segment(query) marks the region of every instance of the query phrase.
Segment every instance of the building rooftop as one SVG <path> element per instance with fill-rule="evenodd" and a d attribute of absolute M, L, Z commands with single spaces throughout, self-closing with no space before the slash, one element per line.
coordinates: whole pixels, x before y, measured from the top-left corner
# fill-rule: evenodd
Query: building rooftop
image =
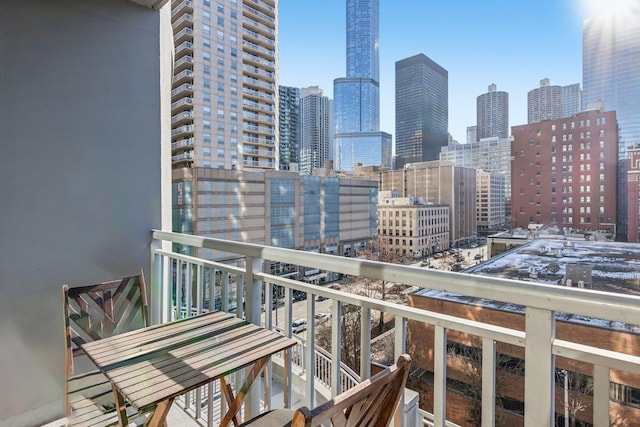
<path fill-rule="evenodd" d="M 494 277 L 562 286 L 578 286 L 577 279 L 571 282 L 567 281 L 567 268 L 584 267 L 590 271 L 590 280 L 586 279 L 584 287 L 595 290 L 634 295 L 640 295 L 640 244 L 615 242 L 537 239 L 467 269 L 463 273 L 483 276 Z M 469 297 L 443 291 L 424 289 L 414 293 L 414 295 L 451 301 L 514 312 L 524 312 L 524 306 L 502 303 L 498 301 Z M 565 313 L 556 313 L 556 319 L 636 333 L 640 333 L 640 327 L 636 325 L 629 325 L 618 322 L 610 322 L 583 316 L 570 315 Z"/>

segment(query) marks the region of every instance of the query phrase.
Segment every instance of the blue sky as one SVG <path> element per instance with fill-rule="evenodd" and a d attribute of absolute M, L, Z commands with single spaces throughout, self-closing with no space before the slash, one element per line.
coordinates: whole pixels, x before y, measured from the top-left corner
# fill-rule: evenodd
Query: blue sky
<path fill-rule="evenodd" d="M 422 52 L 449 72 L 449 131 L 458 142 L 466 143 L 466 126 L 476 125 L 476 96 L 486 92 L 489 84 L 495 83 L 498 90 L 509 92 L 510 112 L 509 126 L 526 124 L 526 106 L 527 92 L 538 87 L 541 79 L 549 78 L 554 85 L 582 84 L 582 22 L 598 0 L 477 1 L 461 0 L 439 2 L 423 0 L 380 0 L 380 56 L 381 130 L 395 135 L 395 62 Z M 333 98 L 333 79 L 345 76 L 345 0 L 279 0 L 279 81 L 281 85 L 301 87 L 319 85 L 326 95 Z M 609 6 L 616 0 L 608 0 Z"/>

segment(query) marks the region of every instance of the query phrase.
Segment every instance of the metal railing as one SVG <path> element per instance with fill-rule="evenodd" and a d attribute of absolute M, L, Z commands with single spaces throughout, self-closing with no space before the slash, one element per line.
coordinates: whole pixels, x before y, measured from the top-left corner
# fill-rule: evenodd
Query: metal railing
<path fill-rule="evenodd" d="M 292 325 L 293 291 L 306 292 L 306 319 L 314 319 L 316 299 L 321 296 L 332 300 L 330 365 L 320 365 L 316 355 L 320 352 L 315 343 L 315 328 L 309 327 L 306 336 L 306 350 L 298 357 L 305 376 L 300 393 L 306 406 L 315 407 L 316 389 L 325 384 L 330 385 L 332 397 L 343 391 L 341 347 L 341 320 L 344 308 L 355 306 L 360 313 L 360 378 L 370 377 L 371 339 L 371 311 L 383 312 L 395 318 L 394 357 L 406 351 L 406 326 L 408 319 L 434 326 L 433 417 L 419 421 L 425 425 L 445 426 L 447 349 L 447 332 L 451 330 L 478 336 L 482 341 L 482 426 L 493 426 L 496 418 L 496 341 L 524 348 L 526 367 L 524 375 L 525 426 L 550 426 L 554 423 L 555 355 L 593 364 L 593 425 L 609 425 L 609 370 L 614 369 L 640 375 L 640 357 L 555 338 L 555 311 L 633 325 L 640 323 L 640 297 L 435 270 L 265 246 L 169 232 L 152 231 L 151 314 L 155 322 L 166 322 L 178 316 L 176 306 L 191 307 L 183 312 L 197 313 L 211 309 L 231 311 L 253 323 L 275 330 L 273 310 L 262 311 L 262 307 L 273 307 L 273 294 L 270 290 L 274 284 L 284 290 L 284 325 Z M 271 262 L 310 268 L 363 278 L 400 283 L 420 288 L 434 289 L 471 297 L 499 301 L 524 307 L 526 318 L 525 331 L 518 330 L 348 293 L 266 273 L 265 265 Z M 260 410 L 258 394 L 248 399 L 249 414 Z M 204 254 L 203 258 L 172 251 L 172 247 Z M 264 408 L 273 407 L 270 387 L 264 398 Z M 291 402 L 291 388 L 289 386 L 283 402 Z M 284 377 L 290 386 L 293 372 L 285 372 Z M 319 378 L 315 375 L 318 370 L 330 373 Z M 270 381 L 274 369 L 269 369 L 265 381 Z M 293 336 L 289 326 L 283 333 Z M 224 263 L 206 259 L 225 259 Z"/>

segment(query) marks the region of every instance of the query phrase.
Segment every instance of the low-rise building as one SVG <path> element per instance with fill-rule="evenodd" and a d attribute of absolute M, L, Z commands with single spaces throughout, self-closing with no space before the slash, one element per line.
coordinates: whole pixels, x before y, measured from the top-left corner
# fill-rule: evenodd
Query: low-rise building
<path fill-rule="evenodd" d="M 424 199 L 413 197 L 400 197 L 396 191 L 384 191 L 379 193 L 378 212 L 378 235 L 380 239 L 380 246 L 399 255 L 421 258 L 443 250 L 449 249 L 449 207 L 445 205 L 427 203 Z"/>

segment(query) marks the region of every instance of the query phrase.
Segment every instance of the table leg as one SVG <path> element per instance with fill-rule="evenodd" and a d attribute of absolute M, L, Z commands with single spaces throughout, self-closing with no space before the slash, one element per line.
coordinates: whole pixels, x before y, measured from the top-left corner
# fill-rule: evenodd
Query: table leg
<path fill-rule="evenodd" d="M 269 358 L 268 356 L 257 360 L 234 399 L 231 389 L 224 393 L 229 405 L 228 410 L 220 424 L 221 427 L 226 427 L 231 420 L 236 418 L 236 416 L 240 409 L 243 401 L 252 384 L 259 375 Z"/>
<path fill-rule="evenodd" d="M 112 388 L 114 395 L 114 399 L 118 416 L 119 424 L 124 427 L 128 426 L 128 419 L 126 411 L 126 405 L 124 397 L 122 395 L 112 383 Z"/>
<path fill-rule="evenodd" d="M 166 418 L 173 402 L 175 398 L 171 398 L 157 404 L 157 405 L 154 411 L 147 419 L 144 424 L 145 427 L 159 427 L 166 426 Z"/>

